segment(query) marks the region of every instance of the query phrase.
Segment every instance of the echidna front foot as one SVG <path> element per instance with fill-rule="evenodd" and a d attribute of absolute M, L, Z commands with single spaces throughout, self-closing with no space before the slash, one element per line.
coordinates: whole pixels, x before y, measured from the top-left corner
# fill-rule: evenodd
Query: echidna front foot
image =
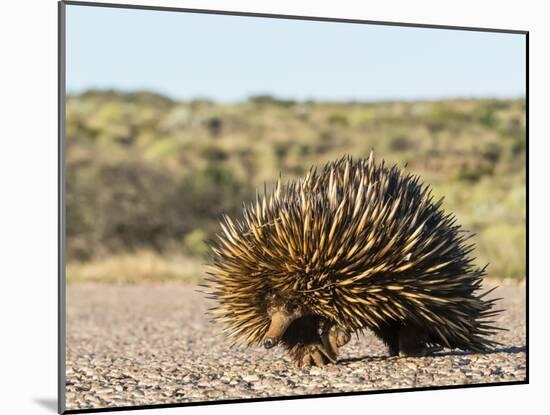
<path fill-rule="evenodd" d="M 339 349 L 347 343 L 351 337 L 349 332 L 331 322 L 325 318 L 313 315 L 307 315 L 293 321 L 288 327 L 281 338 L 281 342 L 288 351 L 296 366 L 300 367 L 309 366 L 321 366 L 331 363 L 336 363 Z"/>
<path fill-rule="evenodd" d="M 313 365 L 318 366 L 322 366 L 329 363 L 336 363 L 339 349 L 349 342 L 351 335 L 345 330 L 333 324 L 328 330 L 321 330 L 320 335 L 321 344 L 315 344 L 304 346 L 303 355 L 297 362 L 298 367 Z"/>
<path fill-rule="evenodd" d="M 296 347 L 292 354 L 294 361 L 294 363 L 298 368 L 312 366 L 323 366 L 330 363 L 336 363 L 336 354 L 331 350 L 325 348 L 321 343 L 315 344 L 301 345 Z"/>
<path fill-rule="evenodd" d="M 325 333 L 321 333 L 321 340 L 323 344 L 326 349 L 330 349 L 335 356 L 338 354 L 339 349 L 345 345 L 350 341 L 351 337 L 349 332 L 336 325 L 332 325 L 329 330 Z"/>

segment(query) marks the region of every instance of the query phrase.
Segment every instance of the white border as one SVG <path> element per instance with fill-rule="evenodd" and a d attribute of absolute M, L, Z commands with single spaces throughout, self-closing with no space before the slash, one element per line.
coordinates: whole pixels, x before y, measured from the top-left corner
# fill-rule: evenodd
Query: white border
<path fill-rule="evenodd" d="M 51 407 L 56 396 L 57 250 L 56 244 L 57 184 L 57 6 L 54 0 L 21 0 L 2 3 L 0 17 L 0 35 L 2 50 L 0 101 L 2 105 L 0 168 L 1 209 L 0 226 L 2 293 L 2 338 L 1 405 L 3 413 L 54 413 L 40 402 L 49 401 Z M 265 0 L 261 2 L 246 0 L 127 1 L 121 3 L 282 14 L 510 29 L 530 31 L 530 95 L 531 99 L 530 164 L 530 223 L 537 225 L 530 230 L 530 316 L 530 381 L 528 385 L 315 399 L 151 410 L 146 413 L 250 414 L 287 412 L 308 413 L 336 413 L 344 411 L 357 411 L 362 413 L 453 414 L 479 413 L 516 414 L 529 411 L 530 407 L 547 407 L 546 391 L 548 367 L 547 344 L 549 280 L 544 263 L 548 241 L 548 176 L 545 171 L 550 135 L 547 124 L 548 58 L 548 25 L 544 2 L 522 1 L 513 2 L 486 0 L 439 1 L 415 0 L 364 2 L 346 0 L 323 2 L 312 0 Z"/>

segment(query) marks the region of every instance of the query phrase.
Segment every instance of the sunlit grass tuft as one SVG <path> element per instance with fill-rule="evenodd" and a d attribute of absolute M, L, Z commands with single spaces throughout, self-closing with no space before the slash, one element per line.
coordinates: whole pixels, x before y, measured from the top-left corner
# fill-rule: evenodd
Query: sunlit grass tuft
<path fill-rule="evenodd" d="M 170 282 L 195 283 L 202 281 L 205 275 L 202 261 L 196 258 L 181 256 L 167 256 L 144 250 L 136 253 L 128 253 L 116 255 L 105 258 L 98 258 L 85 262 L 73 262 L 68 264 L 66 270 L 67 281 L 71 283 L 94 282 L 117 283 L 141 283 L 145 282 L 152 283 Z"/>

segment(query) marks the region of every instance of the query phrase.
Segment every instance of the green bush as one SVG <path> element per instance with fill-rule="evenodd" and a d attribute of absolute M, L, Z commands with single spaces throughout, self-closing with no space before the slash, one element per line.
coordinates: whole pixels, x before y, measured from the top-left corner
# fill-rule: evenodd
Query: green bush
<path fill-rule="evenodd" d="M 209 249 L 206 243 L 207 235 L 202 229 L 195 229 L 189 233 L 184 236 L 183 241 L 183 247 L 184 253 L 190 256 L 195 257 L 206 257 L 209 251 Z"/>
<path fill-rule="evenodd" d="M 268 187 L 281 175 L 284 180 L 300 177 L 310 168 L 350 153 L 354 158 L 367 156 L 373 148 L 378 159 L 384 158 L 388 165 L 409 163 L 407 169 L 432 185 L 437 196 L 445 196 L 445 209 L 455 213 L 465 228 L 478 232 L 476 256 L 490 263 L 491 275 L 522 277 L 525 272 L 524 244 L 526 207 L 525 192 L 525 100 L 462 100 L 378 103 L 296 102 L 265 95 L 253 97 L 244 103 L 222 104 L 200 99 L 181 103 L 149 92 L 123 93 L 112 91 L 90 91 L 67 99 L 67 148 L 66 155 L 67 249 L 69 262 L 96 261 L 113 256 L 112 264 L 127 263 L 133 255 L 142 255 L 144 270 L 148 259 L 180 254 L 201 259 L 205 253 L 204 240 L 212 239 L 219 230 L 218 220 L 225 213 L 237 218 L 241 217 L 242 203 L 253 200 L 256 189 L 263 191 L 264 181 Z"/>

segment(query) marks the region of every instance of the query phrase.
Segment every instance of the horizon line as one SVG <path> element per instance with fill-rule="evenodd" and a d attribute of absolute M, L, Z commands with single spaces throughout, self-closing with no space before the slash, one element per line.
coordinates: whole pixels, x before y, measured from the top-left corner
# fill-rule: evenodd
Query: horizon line
<path fill-rule="evenodd" d="M 462 95 L 451 95 L 436 97 L 390 97 L 368 98 L 297 98 L 287 97 L 273 93 L 267 92 L 263 92 L 253 93 L 238 99 L 218 99 L 206 96 L 199 95 L 187 98 L 174 96 L 151 88 L 137 88 L 133 89 L 119 88 L 109 88 L 92 87 L 75 90 L 67 90 L 66 97 L 78 97 L 83 95 L 96 93 L 101 94 L 114 94 L 123 95 L 146 94 L 154 95 L 171 101 L 175 103 L 183 103 L 201 101 L 217 104 L 229 105 L 242 104 L 247 103 L 256 99 L 263 99 L 277 103 L 295 104 L 318 103 L 345 103 L 349 104 L 376 103 L 406 102 L 410 103 L 419 102 L 492 100 L 501 101 L 517 101 L 526 99 L 526 94 L 510 95 L 505 94 L 501 95 L 496 94 Z"/>

